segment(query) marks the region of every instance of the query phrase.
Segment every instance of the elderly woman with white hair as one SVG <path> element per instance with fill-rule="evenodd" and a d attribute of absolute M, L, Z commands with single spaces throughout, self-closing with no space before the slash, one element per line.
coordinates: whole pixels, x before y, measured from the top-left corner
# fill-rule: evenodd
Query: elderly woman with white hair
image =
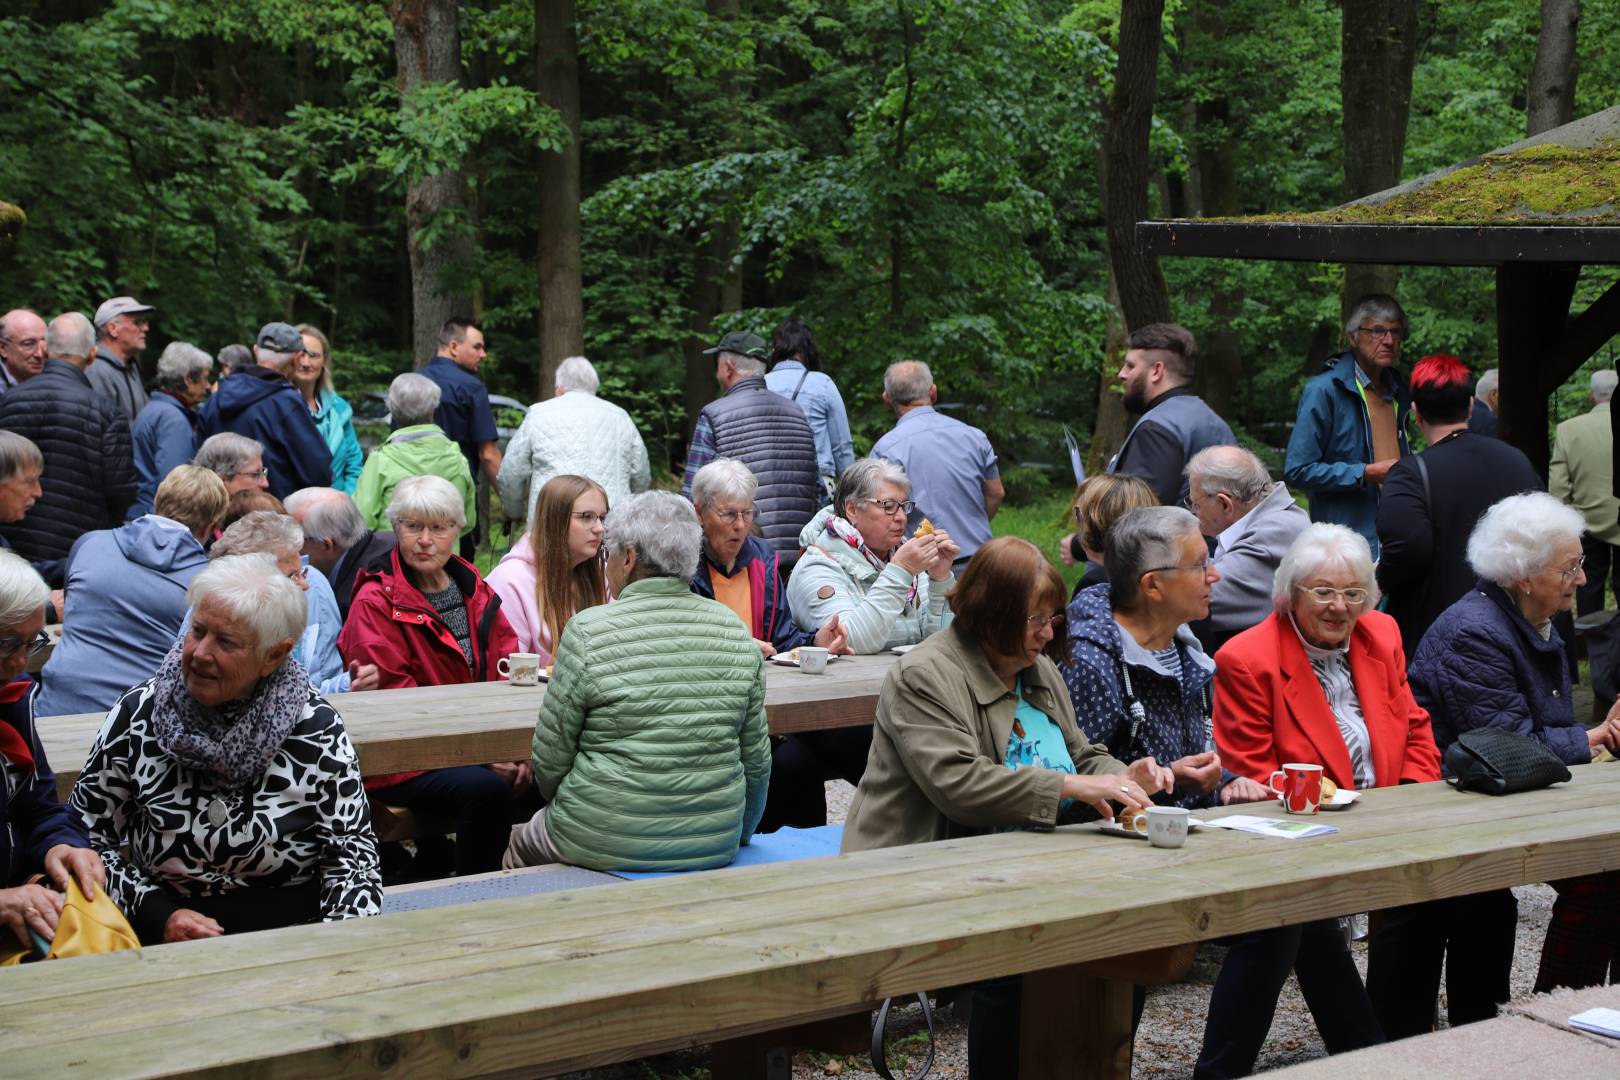
<path fill-rule="evenodd" d="M 1217 653 L 1213 733 L 1227 767 L 1261 785 L 1285 762 L 1317 763 L 1338 787 L 1353 790 L 1440 779 L 1439 758 L 1427 715 L 1408 685 L 1399 629 L 1392 618 L 1374 609 L 1379 597 L 1369 545 L 1361 535 L 1341 525 L 1316 523 L 1306 527 L 1284 554 L 1273 581 L 1273 615 L 1232 639 Z M 1217 981 L 1195 1076 L 1247 1076 L 1269 1029 L 1280 989 L 1293 969 L 1330 1054 L 1383 1042 L 1383 1033 L 1335 919 L 1244 934 L 1234 940 Z"/>
<path fill-rule="evenodd" d="M 1570 673 L 1553 617 L 1570 609 L 1585 579 L 1581 541 L 1586 526 L 1583 514 L 1545 493 L 1528 493 L 1503 499 L 1484 513 L 1468 539 L 1467 559 L 1480 580 L 1433 623 L 1416 650 L 1410 672 L 1414 694 L 1432 715 L 1434 736 L 1442 751 L 1469 729 L 1489 726 L 1538 740 L 1568 765 L 1588 764 L 1601 749 L 1620 749 L 1620 704 L 1589 730 L 1573 714 Z M 1508 1000 L 1517 908 L 1510 890 L 1422 905 L 1389 931 L 1402 950 L 1387 973 L 1368 968 L 1370 988 L 1388 986 L 1394 1035 L 1428 1031 L 1442 958 L 1451 940 L 1449 993 L 1458 994 L 1460 965 L 1467 965 L 1476 1007 L 1469 1020 L 1494 1015 L 1495 1005 Z M 1604 874 L 1553 883 L 1559 891 L 1536 983 L 1536 991 L 1601 984 L 1616 962 L 1616 921 L 1620 919 L 1620 875 Z M 1458 1006 L 1453 995 L 1449 1009 L 1455 1026 Z"/>
<path fill-rule="evenodd" d="M 196 346 L 183 342 L 170 342 L 158 359 L 155 390 L 134 422 L 131 435 L 134 462 L 138 483 L 136 499 L 126 513 L 129 521 L 151 512 L 158 485 L 178 466 L 191 463 L 198 449 L 201 420 L 197 410 L 209 395 L 213 358 Z"/>
<path fill-rule="evenodd" d="M 214 472 L 225 484 L 228 497 L 244 490 L 267 490 L 269 486 L 268 471 L 264 462 L 262 445 L 255 440 L 232 432 L 221 432 L 204 439 L 191 463 Z"/>
<path fill-rule="evenodd" d="M 305 598 L 266 555 L 219 558 L 193 580 L 186 594 L 191 605 L 191 628 L 172 648 L 154 677 L 128 691 L 110 711 L 73 790 L 72 803 L 108 869 L 108 888 L 146 944 L 169 942 L 376 914 L 382 899 L 379 863 L 355 753 L 337 711 L 317 692 L 291 653 L 304 628 Z"/>
<path fill-rule="evenodd" d="M 461 496 L 463 503 L 463 532 L 472 527 L 477 517 L 476 487 L 468 462 L 460 447 L 433 421 L 441 400 L 441 388 L 434 381 L 411 371 L 395 377 L 386 396 L 393 433 L 367 457 L 352 496 L 371 529 L 385 529 L 393 491 L 404 479 L 415 476 L 436 476 L 445 479 Z"/>
<path fill-rule="evenodd" d="M 501 680 L 497 661 L 520 648 L 502 609 L 501 599 L 472 564 L 455 555 L 456 541 L 467 521 L 461 493 L 440 476 L 405 477 L 395 488 L 387 511 L 398 545 L 358 573 L 350 610 L 337 644 L 349 663 L 376 664 L 382 688 L 460 684 Z M 365 785 L 376 801 L 451 821 L 455 832 L 454 871 L 462 875 L 497 870 L 510 828 L 513 790 L 523 791 L 530 785 L 527 764 L 504 764 L 494 767 L 478 765 L 368 777 Z"/>
<path fill-rule="evenodd" d="M 699 558 L 702 532 L 690 503 L 671 492 L 646 492 L 615 507 L 604 536 L 609 583 L 617 600 L 575 613 L 563 633 L 533 739 L 531 768 L 547 807 L 513 831 L 504 866 L 565 863 L 601 870 L 660 871 L 705 869 L 729 864 L 752 835 L 763 811 L 770 777 L 770 742 L 764 708 L 764 679 L 761 652 L 730 611 L 714 601 L 691 594 L 690 581 Z"/>

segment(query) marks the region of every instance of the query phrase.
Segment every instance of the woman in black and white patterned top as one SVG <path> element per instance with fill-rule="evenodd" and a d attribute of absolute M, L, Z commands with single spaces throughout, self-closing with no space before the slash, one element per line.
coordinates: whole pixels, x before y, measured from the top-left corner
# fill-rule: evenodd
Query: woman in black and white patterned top
<path fill-rule="evenodd" d="M 192 624 L 150 680 L 124 694 L 107 716 L 71 798 L 107 868 L 109 890 L 147 944 L 377 914 L 382 900 L 379 862 L 356 756 L 337 712 L 311 686 L 306 672 L 289 656 L 305 625 L 305 598 L 266 555 L 222 557 L 195 578 L 187 592 Z"/>

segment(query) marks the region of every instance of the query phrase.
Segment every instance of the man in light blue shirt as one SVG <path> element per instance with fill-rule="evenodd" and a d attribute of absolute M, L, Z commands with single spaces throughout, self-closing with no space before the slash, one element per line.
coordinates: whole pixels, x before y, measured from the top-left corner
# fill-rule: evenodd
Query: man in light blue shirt
<path fill-rule="evenodd" d="M 1004 497 L 996 455 L 983 431 L 934 410 L 937 393 L 928 364 L 918 361 L 902 361 L 890 366 L 885 375 L 883 399 L 899 418 L 895 427 L 875 443 L 871 455 L 897 462 L 910 477 L 913 508 L 909 522 L 913 528 L 924 516 L 949 534 L 962 550 L 955 564 L 959 570 L 980 546 L 991 538 L 990 519 L 994 517 Z"/>

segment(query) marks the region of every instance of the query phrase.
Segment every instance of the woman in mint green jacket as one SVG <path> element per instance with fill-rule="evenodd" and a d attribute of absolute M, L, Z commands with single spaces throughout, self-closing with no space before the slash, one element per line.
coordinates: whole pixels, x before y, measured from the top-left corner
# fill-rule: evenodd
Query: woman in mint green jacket
<path fill-rule="evenodd" d="M 531 763 L 536 784 L 548 803 L 529 823 L 515 827 L 503 864 L 508 868 L 556 861 L 598 870 L 660 871 L 705 869 L 727 865 L 748 842 L 763 813 L 770 774 L 771 748 L 764 707 L 764 678 L 761 651 L 733 612 L 718 602 L 691 594 L 689 584 L 700 553 L 701 529 L 691 504 L 673 493 L 653 491 L 634 496 L 613 508 L 604 541 L 614 602 L 577 612 L 563 632 L 533 738 Z"/>
<path fill-rule="evenodd" d="M 361 471 L 363 454 L 353 423 L 353 409 L 333 388 L 330 370 L 330 345 L 324 333 L 312 325 L 302 324 L 297 328 L 303 339 L 305 350 L 295 361 L 289 378 L 302 396 L 332 455 L 332 486 L 352 496 Z"/>
<path fill-rule="evenodd" d="M 406 478 L 422 475 L 437 475 L 452 484 L 463 498 L 465 517 L 462 534 L 473 528 L 477 518 L 476 487 L 464 453 L 432 420 L 440 401 L 441 390 L 435 382 L 417 373 L 403 373 L 394 379 L 386 396 L 394 431 L 366 460 L 352 497 L 370 529 L 379 530 L 393 528 L 386 513 L 395 487 Z"/>

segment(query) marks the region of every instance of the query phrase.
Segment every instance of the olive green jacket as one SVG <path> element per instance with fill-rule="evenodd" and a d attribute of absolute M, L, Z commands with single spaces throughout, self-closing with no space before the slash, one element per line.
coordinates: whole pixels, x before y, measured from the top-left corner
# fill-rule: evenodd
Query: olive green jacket
<path fill-rule="evenodd" d="M 891 668 L 880 693 L 866 770 L 850 808 L 843 833 L 842 850 L 846 852 L 932 841 L 986 832 L 997 827 L 1051 828 L 1057 823 L 1062 772 L 1035 768 L 1007 769 L 1004 760 L 1018 699 L 996 676 L 983 652 L 953 627 L 930 637 Z M 1025 700 L 1057 722 L 1079 774 L 1123 773 L 1127 766 L 1108 755 L 1105 746 L 1091 744 L 1077 727 L 1072 703 L 1057 667 L 1044 655 L 1022 675 Z"/>
<path fill-rule="evenodd" d="M 1547 491 L 1556 498 L 1580 510 L 1587 520 L 1587 531 L 1610 546 L 1620 544 L 1620 502 L 1616 498 L 1613 485 L 1613 442 L 1610 413 L 1611 402 L 1603 402 L 1581 415 L 1557 425 L 1550 465 Z"/>

